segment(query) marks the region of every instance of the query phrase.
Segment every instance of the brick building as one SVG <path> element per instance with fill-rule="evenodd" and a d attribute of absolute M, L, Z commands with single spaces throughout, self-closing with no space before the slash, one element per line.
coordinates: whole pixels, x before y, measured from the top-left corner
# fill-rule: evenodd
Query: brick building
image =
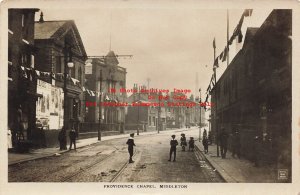
<path fill-rule="evenodd" d="M 217 110 L 212 106 L 212 130 L 215 136 L 217 136 L 217 130 L 224 126 L 229 134 L 236 129 L 240 130 L 242 147 L 241 148 L 243 156 L 249 159 L 254 159 L 258 155 L 261 162 L 268 163 L 277 163 L 278 167 L 282 166 L 286 168 L 291 168 L 291 55 L 292 10 L 273 10 L 267 18 L 260 28 L 248 28 L 246 34 L 243 48 L 239 51 L 218 81 L 212 91 L 212 102 L 217 103 Z M 253 145 L 259 145 L 260 151 L 256 152 Z M 259 143 L 254 143 L 254 136 L 258 136 Z"/>
<path fill-rule="evenodd" d="M 20 107 L 22 114 L 21 121 L 24 127 L 25 139 L 31 140 L 33 132 L 35 128 L 35 106 L 38 96 L 36 92 L 36 76 L 34 71 L 35 65 L 34 59 L 36 50 L 34 43 L 34 21 L 35 13 L 40 9 L 8 9 L 8 80 L 8 126 L 13 130 L 13 144 L 15 147 L 16 141 L 15 133 L 19 130 L 18 121 L 18 110 Z"/>

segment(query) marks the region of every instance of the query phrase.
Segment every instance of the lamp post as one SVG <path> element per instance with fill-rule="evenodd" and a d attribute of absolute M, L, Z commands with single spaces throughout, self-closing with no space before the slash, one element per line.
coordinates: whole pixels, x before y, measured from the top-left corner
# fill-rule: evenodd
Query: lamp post
<path fill-rule="evenodd" d="M 100 67 L 98 68 L 100 68 L 99 83 L 100 87 L 99 85 L 99 94 L 100 92 L 99 99 L 99 121 L 98 136 L 98 141 L 101 141 L 101 126 L 102 110 L 101 106 L 102 94 L 102 71 Z"/>
<path fill-rule="evenodd" d="M 67 43 L 65 41 L 64 54 L 64 89 L 63 87 L 64 95 L 64 130 L 65 132 L 68 127 L 67 114 L 67 78 L 69 69 L 67 68 L 72 68 L 74 65 L 72 61 L 72 55 L 70 47 L 67 47 Z M 63 148 L 66 148 L 66 142 L 64 142 L 64 144 Z"/>
<path fill-rule="evenodd" d="M 199 125 L 199 141 L 200 143 L 201 135 L 201 87 L 199 90 L 200 94 L 199 99 L 200 105 L 200 109 L 199 111 L 200 113 L 199 112 L 200 118 L 199 122 L 200 120 Z"/>
<path fill-rule="evenodd" d="M 216 68 L 214 65 L 213 71 L 214 69 L 214 74 L 215 90 L 214 89 L 215 97 L 215 125 L 217 137 L 216 139 L 217 149 L 217 157 L 219 157 L 219 134 L 217 122 L 218 122 L 217 109 L 217 104 L 218 106 L 217 101 L 218 97 L 217 96 L 216 78 Z"/>
<path fill-rule="evenodd" d="M 160 106 L 161 102 L 160 100 L 161 96 L 161 91 L 158 96 L 159 103 L 158 112 L 158 123 L 157 121 L 158 125 L 157 123 L 158 128 L 156 129 L 158 129 L 158 133 L 160 133 L 161 121 L 161 104 Z"/>
<path fill-rule="evenodd" d="M 139 135 L 139 131 L 140 117 L 140 110 L 139 106 L 140 108 L 139 104 L 137 108 L 138 108 L 138 120 L 137 131 L 137 135 Z M 140 87 L 138 87 L 138 103 L 140 103 Z"/>

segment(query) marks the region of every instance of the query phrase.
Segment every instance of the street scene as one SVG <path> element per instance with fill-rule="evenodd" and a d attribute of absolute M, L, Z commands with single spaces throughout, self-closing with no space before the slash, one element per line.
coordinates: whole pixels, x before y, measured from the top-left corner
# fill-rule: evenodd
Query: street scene
<path fill-rule="evenodd" d="M 200 9 L 141 9 L 137 8 L 107 9 L 97 7 L 64 10 L 47 7 L 34 8 L 8 8 L 7 148 L 8 158 L 8 182 L 61 182 L 174 183 L 292 183 L 292 173 L 292 9 Z M 211 18 L 208 22 L 202 18 Z"/>
<path fill-rule="evenodd" d="M 135 148 L 133 157 L 134 163 L 128 164 L 128 153 L 127 148 L 124 144 L 128 138 L 119 138 L 108 140 L 81 148 L 76 151 L 72 151 L 61 155 L 33 161 L 23 164 L 16 164 L 9 167 L 9 181 L 12 182 L 176 182 L 225 182 L 205 159 L 201 153 L 197 150 L 193 151 L 183 151 L 179 146 L 177 150 L 176 162 L 169 162 L 169 142 L 172 132 L 179 138 L 182 131 L 168 131 L 168 132 L 143 135 L 135 138 Z M 199 133 L 195 127 L 193 130 L 183 131 L 190 136 L 195 136 Z"/>

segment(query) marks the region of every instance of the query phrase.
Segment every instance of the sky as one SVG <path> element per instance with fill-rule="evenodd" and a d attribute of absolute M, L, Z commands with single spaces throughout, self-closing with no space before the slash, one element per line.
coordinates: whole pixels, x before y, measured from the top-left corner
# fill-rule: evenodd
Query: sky
<path fill-rule="evenodd" d="M 227 25 L 226 20 L 227 10 L 223 9 L 194 9 L 190 8 L 184 9 L 150 8 L 117 8 L 111 7 L 110 9 L 97 7 L 86 9 L 66 9 L 48 8 L 40 8 L 44 15 L 44 20 L 74 20 L 82 39 L 82 40 L 88 56 L 101 55 L 106 55 L 111 48 L 117 55 L 133 55 L 133 58 L 119 58 L 119 65 L 127 69 L 126 88 L 131 89 L 134 83 L 147 85 L 147 78 L 151 79 L 150 84 L 150 88 L 166 89 L 191 89 L 198 97 L 199 93 L 195 86 L 202 88 L 202 94 L 204 94 L 208 85 L 213 72 L 212 68 L 213 62 L 213 49 L 212 44 L 214 37 L 216 40 L 216 54 L 219 55 L 225 47 L 227 31 Z M 249 18 L 245 19 L 243 27 L 244 35 L 247 26 L 254 26 L 259 27 L 269 14 L 271 10 L 254 10 L 253 15 Z M 242 9 L 232 9 L 228 11 L 229 13 L 229 35 L 230 37 L 241 16 L 244 10 Z M 218 78 L 226 68 L 226 62 L 220 65 L 217 73 Z M 235 40 L 230 53 L 231 60 L 236 52 Z M 196 74 L 198 74 L 199 85 L 196 85 Z M 36 14 L 36 20 L 39 19 L 40 12 Z M 241 44 L 236 47 L 240 48 Z"/>

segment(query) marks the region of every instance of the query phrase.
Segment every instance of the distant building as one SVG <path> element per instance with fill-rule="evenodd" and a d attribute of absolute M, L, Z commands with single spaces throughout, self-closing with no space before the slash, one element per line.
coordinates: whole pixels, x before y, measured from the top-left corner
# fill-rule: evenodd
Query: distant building
<path fill-rule="evenodd" d="M 42 13 L 40 19 L 40 20 L 35 23 L 35 34 L 34 32 L 35 45 L 38 49 L 36 60 L 36 70 L 43 71 L 49 73 L 49 75 L 41 76 L 40 79 L 62 89 L 64 85 L 64 80 L 63 76 L 65 63 L 72 61 L 75 67 L 69 68 L 68 72 L 70 76 L 67 80 L 67 100 L 67 108 L 67 115 L 62 117 L 67 120 L 67 129 L 74 127 L 78 134 L 79 130 L 79 124 L 84 121 L 85 111 L 84 97 L 82 87 L 85 80 L 85 62 L 87 58 L 87 55 L 78 30 L 74 21 L 72 20 L 66 20 L 44 21 Z M 55 134 L 51 130 L 49 133 L 52 138 L 52 143 L 57 142 L 57 130 Z"/>
<path fill-rule="evenodd" d="M 165 130 L 166 128 L 166 112 L 167 108 L 165 107 L 159 107 L 158 104 L 164 102 L 163 100 L 159 101 L 158 98 L 158 94 L 154 93 L 147 93 L 141 92 L 139 91 L 146 90 L 146 86 L 142 86 L 139 88 L 136 83 L 135 86 L 132 88 L 138 92 L 136 92 L 129 96 L 127 100 L 130 105 L 129 107 L 128 105 L 128 110 L 126 116 L 126 123 L 125 125 L 127 130 L 133 129 L 137 130 L 138 124 L 139 126 L 139 130 L 143 131 L 152 130 L 158 130 L 160 124 L 160 129 L 161 130 Z M 132 103 L 135 103 L 136 105 L 140 104 L 149 105 L 151 104 L 151 106 L 132 106 Z M 150 99 L 149 100 L 148 95 L 150 95 L 154 97 L 154 99 Z M 160 119 L 160 123 L 159 122 L 159 117 Z"/>
<path fill-rule="evenodd" d="M 99 117 L 100 105 L 99 107 L 100 99 L 100 82 L 101 82 L 102 103 L 126 103 L 127 94 L 120 90 L 126 88 L 126 69 L 118 65 L 119 63 L 117 57 L 113 51 L 109 51 L 107 55 L 103 58 L 95 58 L 89 59 L 91 65 L 90 70 L 86 72 L 86 78 L 85 87 L 89 90 L 95 91 L 95 94 L 89 94 L 87 90 L 85 93 L 87 102 L 95 102 L 98 104 L 95 106 L 90 106 L 86 108 L 85 124 L 83 124 L 83 129 L 90 132 L 92 131 L 96 132 L 99 127 Z M 101 127 L 102 131 L 117 131 L 122 133 L 124 129 L 125 117 L 125 112 L 126 106 L 101 106 L 102 114 Z M 100 81 L 100 70 L 102 73 L 102 77 Z"/>
<path fill-rule="evenodd" d="M 34 21 L 35 13 L 40 9 L 8 9 L 8 125 L 13 133 L 13 144 L 15 147 L 16 141 L 16 133 L 20 128 L 18 124 L 18 109 L 21 109 L 22 115 L 22 121 L 24 128 L 25 139 L 32 140 L 32 134 L 36 127 L 35 124 L 35 108 L 36 102 L 39 96 L 36 92 L 36 85 L 35 64 L 34 60 L 37 49 L 34 45 Z"/>
<path fill-rule="evenodd" d="M 291 90 L 292 42 L 291 38 L 292 26 L 292 10 L 273 10 L 259 29 L 255 28 L 248 28 L 246 34 L 243 48 L 239 51 L 223 74 L 217 82 L 212 91 L 212 102 L 217 103 L 217 111 L 215 106 L 212 107 L 212 130 L 216 138 L 218 130 L 223 127 L 230 133 L 239 130 L 241 135 L 241 148 L 243 156 L 249 159 L 254 159 L 256 155 L 259 155 L 260 160 L 271 163 L 278 163 L 278 167 L 282 166 L 287 168 L 291 166 L 291 111 L 292 103 Z M 254 144 L 260 148 L 259 154 L 253 150 Z M 254 139 L 257 135 L 259 142 L 254 143 Z"/>

